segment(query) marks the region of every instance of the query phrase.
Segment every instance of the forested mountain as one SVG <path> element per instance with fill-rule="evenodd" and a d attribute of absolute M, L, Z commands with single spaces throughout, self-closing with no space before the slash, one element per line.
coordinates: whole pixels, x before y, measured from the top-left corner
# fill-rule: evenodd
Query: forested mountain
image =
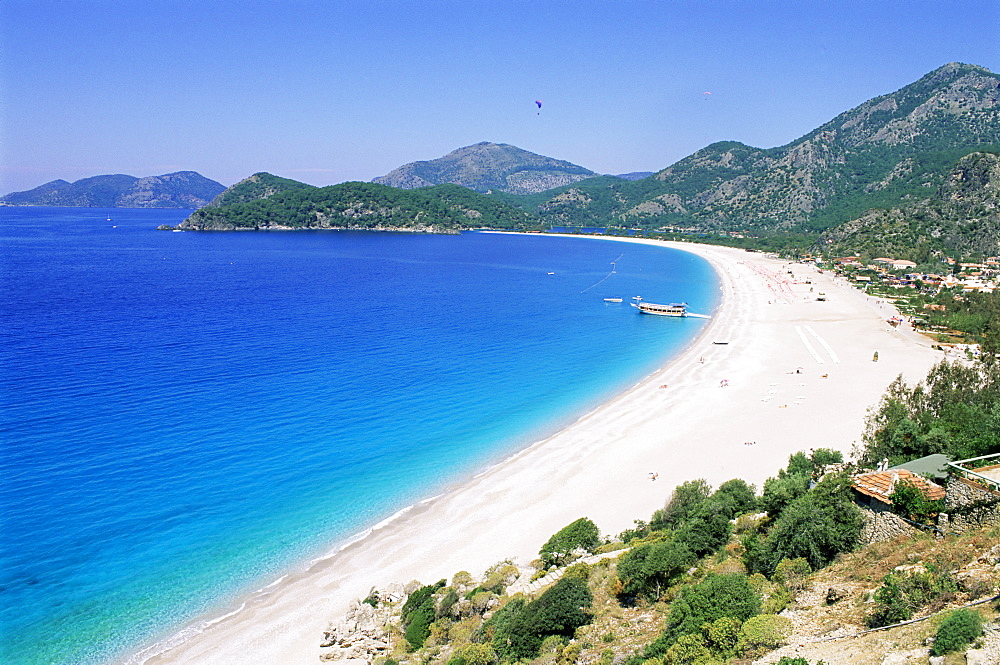
<path fill-rule="evenodd" d="M 516 194 L 531 194 L 576 182 L 595 175 L 592 171 L 568 162 L 538 155 L 510 145 L 483 142 L 460 148 L 438 159 L 414 162 L 400 167 L 381 177 L 375 178 L 373 182 L 405 189 L 411 189 L 447 183 L 460 185 L 478 192 L 498 191 Z"/>
<path fill-rule="evenodd" d="M 248 177 L 218 194 L 208 205 L 216 207 L 268 198 L 279 192 L 295 189 L 313 188 L 314 186 L 297 181 L 277 176 L 264 172 L 259 172 Z"/>
<path fill-rule="evenodd" d="M 955 256 L 976 257 L 1000 255 L 1000 155 L 993 153 L 973 153 L 961 159 L 932 197 L 890 209 L 873 209 L 856 219 L 831 229 L 824 234 L 819 245 L 829 252 L 839 255 L 886 256 L 911 260 L 921 263 L 930 260 L 935 251 Z"/>
<path fill-rule="evenodd" d="M 177 228 L 189 230 L 338 229 L 403 230 L 445 233 L 480 227 L 505 229 L 523 228 L 534 223 L 534 218 L 524 211 L 456 185 L 442 185 L 414 190 L 404 190 L 378 184 L 353 182 L 319 188 L 265 174 L 257 174 L 238 184 L 219 197 L 223 204 L 208 206 L 196 211 Z M 282 191 L 271 191 L 280 186 Z"/>
<path fill-rule="evenodd" d="M 898 91 L 872 99 L 784 146 L 764 150 L 730 141 L 711 144 L 648 178 L 634 182 L 590 179 L 517 202 L 554 224 L 592 224 L 597 221 L 649 228 L 670 225 L 696 227 L 703 230 L 775 231 L 792 229 L 817 231 L 855 217 L 871 207 L 886 207 L 926 196 L 926 192 L 942 185 L 955 162 L 964 155 L 1000 143 L 1000 76 L 982 67 L 951 62 Z"/>
<path fill-rule="evenodd" d="M 617 176 L 596 176 L 581 167 L 502 144 L 482 143 L 460 149 L 442 158 L 403 166 L 377 181 L 391 185 L 351 183 L 322 188 L 259 173 L 231 188 L 184 223 L 184 228 L 411 228 L 442 231 L 484 227 L 528 229 L 555 226 L 629 227 L 653 230 L 675 226 L 698 232 L 741 231 L 753 236 L 794 237 L 805 249 L 824 230 L 837 227 L 822 238 L 830 248 L 870 245 L 896 257 L 940 249 L 962 253 L 996 254 L 996 168 L 989 153 L 1000 151 L 1000 76 L 978 66 L 952 63 L 893 93 L 880 96 L 842 114 L 790 144 L 766 150 L 731 141 L 712 144 L 649 177 L 632 180 Z M 538 191 L 568 179 L 570 184 Z M 880 228 L 879 234 L 864 233 L 865 228 Z M 455 184 L 421 186 L 442 181 Z"/>
<path fill-rule="evenodd" d="M 10 193 L 0 198 L 0 204 L 11 205 L 36 206 L 115 207 L 132 208 L 197 208 L 205 205 L 225 189 L 223 185 L 192 171 L 183 171 L 169 174 L 140 178 L 122 174 L 95 176 L 70 183 L 64 180 L 56 180 L 27 191 Z"/>

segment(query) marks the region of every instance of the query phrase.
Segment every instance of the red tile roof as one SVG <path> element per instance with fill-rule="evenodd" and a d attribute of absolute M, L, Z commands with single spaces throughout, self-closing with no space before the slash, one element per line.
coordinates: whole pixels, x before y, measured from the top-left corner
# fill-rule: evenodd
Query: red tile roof
<path fill-rule="evenodd" d="M 917 486 L 929 500 L 937 500 L 945 498 L 945 490 L 940 486 L 928 480 L 905 469 L 894 469 L 890 470 L 871 472 L 854 476 L 852 487 L 863 494 L 874 497 L 890 506 L 892 502 L 889 497 L 893 493 L 896 483 L 905 480 Z"/>

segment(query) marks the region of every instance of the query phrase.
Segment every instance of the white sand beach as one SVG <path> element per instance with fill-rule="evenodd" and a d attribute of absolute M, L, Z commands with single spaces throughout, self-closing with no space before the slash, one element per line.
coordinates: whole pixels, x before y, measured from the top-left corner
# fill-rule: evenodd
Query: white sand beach
<path fill-rule="evenodd" d="M 930 349 L 930 342 L 909 330 L 891 328 L 885 321 L 896 312 L 811 266 L 783 262 L 735 249 L 683 243 L 625 240 L 670 245 L 710 260 L 721 278 L 724 302 L 705 332 L 684 354 L 636 386 L 560 432 L 440 496 L 422 504 L 335 555 L 289 575 L 264 593 L 248 599 L 245 607 L 147 662 L 210 665 L 313 665 L 318 663 L 323 629 L 354 600 L 365 597 L 371 587 L 417 579 L 427 584 L 465 569 L 476 576 L 501 559 L 514 557 L 527 564 L 552 533 L 581 516 L 592 518 L 604 534 L 617 534 L 663 505 L 675 484 L 702 477 L 714 486 L 736 476 L 758 485 L 784 465 L 790 453 L 823 446 L 849 452 L 862 435 L 865 414 L 897 375 L 918 381 L 942 354 Z"/>

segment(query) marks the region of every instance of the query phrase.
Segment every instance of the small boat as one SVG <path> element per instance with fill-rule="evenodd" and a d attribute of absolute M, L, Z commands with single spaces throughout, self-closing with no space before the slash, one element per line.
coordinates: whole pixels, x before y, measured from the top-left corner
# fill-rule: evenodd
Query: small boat
<path fill-rule="evenodd" d="M 604 302 L 618 303 L 622 303 L 623 299 L 619 297 L 614 297 L 610 298 L 603 298 Z"/>
<path fill-rule="evenodd" d="M 552 272 L 547 272 L 547 275 L 553 275 L 556 273 Z"/>
<path fill-rule="evenodd" d="M 687 303 L 658 304 L 642 302 L 642 298 L 638 296 L 633 298 L 632 306 L 639 310 L 640 313 L 656 315 L 682 317 L 687 316 Z"/>

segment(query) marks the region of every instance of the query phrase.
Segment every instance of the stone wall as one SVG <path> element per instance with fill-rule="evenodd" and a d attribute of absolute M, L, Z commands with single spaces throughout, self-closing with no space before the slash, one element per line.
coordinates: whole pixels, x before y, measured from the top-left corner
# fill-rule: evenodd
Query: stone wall
<path fill-rule="evenodd" d="M 957 476 L 951 476 L 946 489 L 945 508 L 948 518 L 946 529 L 952 533 L 962 533 L 968 530 L 1000 524 L 1000 493 L 989 489 L 973 481 Z"/>
<path fill-rule="evenodd" d="M 901 535 L 913 536 L 920 531 L 887 509 L 881 509 L 877 506 L 860 506 L 863 519 L 863 524 L 861 534 L 861 544 L 869 544 L 886 541 Z"/>

